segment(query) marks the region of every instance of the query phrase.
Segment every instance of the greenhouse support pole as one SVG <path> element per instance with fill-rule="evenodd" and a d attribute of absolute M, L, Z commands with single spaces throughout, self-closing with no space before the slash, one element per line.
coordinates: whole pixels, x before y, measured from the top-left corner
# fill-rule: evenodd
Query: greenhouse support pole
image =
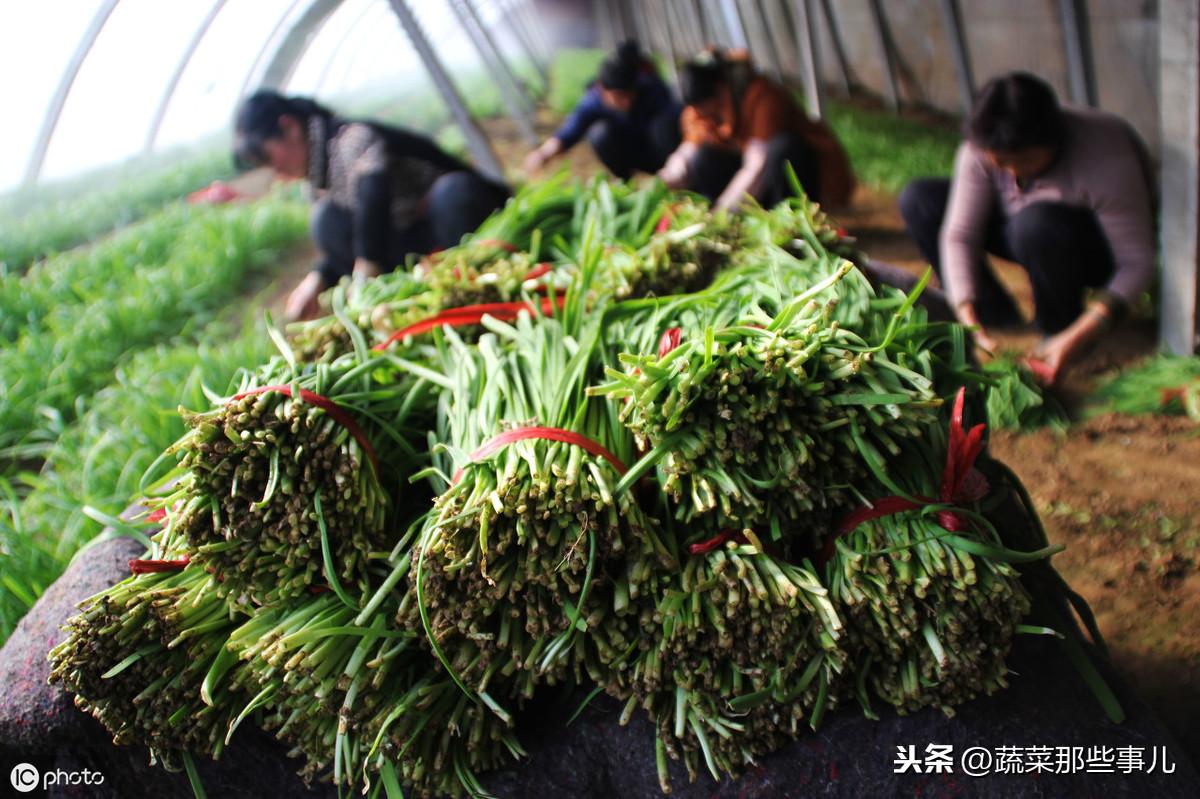
<path fill-rule="evenodd" d="M 715 42 L 716 38 L 715 34 L 710 28 L 709 22 L 706 16 L 705 3 L 701 0 L 684 0 L 686 6 L 690 9 L 689 13 L 692 17 L 699 33 L 701 42 L 701 49 Z"/>
<path fill-rule="evenodd" d="M 331 74 L 333 65 L 337 62 L 339 56 L 343 51 L 346 45 L 368 19 L 373 11 L 381 10 L 382 6 L 372 5 L 365 5 L 346 29 L 331 50 L 330 55 L 323 67 L 314 85 L 313 96 L 319 98 L 324 96 L 324 88 Z M 352 67 L 356 64 L 357 58 L 362 50 L 356 50 L 351 56 L 347 63 L 345 73 L 352 74 Z"/>
<path fill-rule="evenodd" d="M 722 0 L 702 0 L 703 11 L 707 16 L 712 33 L 713 43 L 725 47 L 734 47 L 734 40 L 732 31 L 723 11 Z"/>
<path fill-rule="evenodd" d="M 1161 249 L 1160 347 L 1178 355 L 1191 355 L 1197 346 L 1198 269 L 1200 265 L 1200 87 L 1200 9 L 1194 0 L 1161 0 L 1159 6 L 1160 96 L 1173 101 L 1160 103 L 1161 185 L 1160 241 Z"/>
<path fill-rule="evenodd" d="M 324 25 L 341 4 L 342 0 L 317 0 L 309 5 L 288 31 L 263 72 L 260 86 L 282 90 L 287 84 L 296 66 Z M 290 10 L 280 18 L 280 25 L 289 16 Z M 264 49 L 269 43 L 269 39 L 264 44 Z M 250 79 L 248 75 L 247 86 Z M 246 89 L 244 85 L 243 95 Z"/>
<path fill-rule="evenodd" d="M 80 69 L 92 47 L 117 4 L 118 0 L 104 0 L 97 10 L 75 49 L 63 72 L 55 91 L 48 104 L 23 180 L 24 185 L 32 185 L 38 181 L 49 145 L 68 96 Z"/>
<path fill-rule="evenodd" d="M 773 30 L 772 18 L 768 8 L 768 3 L 775 4 L 779 0 L 756 0 L 754 8 L 754 15 L 756 19 L 756 26 L 760 33 L 760 39 L 769 57 L 777 81 L 783 82 L 786 75 L 784 60 Z"/>
<path fill-rule="evenodd" d="M 171 100 L 187 67 L 214 20 L 225 4 L 226 0 L 215 0 L 193 33 L 169 78 L 154 112 L 143 147 L 144 154 L 152 152 Z"/>
<path fill-rule="evenodd" d="M 869 7 L 871 14 L 873 28 L 880 57 L 883 62 L 883 81 L 885 93 L 885 99 L 890 109 L 894 112 L 899 111 L 899 95 L 896 78 L 891 43 L 891 38 L 887 29 L 886 20 L 880 0 L 869 0 Z"/>
<path fill-rule="evenodd" d="M 543 55 L 539 52 L 535 44 L 522 24 L 519 14 L 515 13 L 509 4 L 500 6 L 501 14 L 511 33 L 540 76 L 546 91 L 549 91 L 549 68 Z"/>
<path fill-rule="evenodd" d="M 969 50 L 964 29 L 958 0 L 940 0 L 941 14 L 948 38 L 955 66 L 959 88 L 960 100 L 964 114 L 969 114 L 974 103 L 975 86 Z"/>
<path fill-rule="evenodd" d="M 479 170 L 493 180 L 504 181 L 504 171 L 487 137 L 470 114 L 462 98 L 426 37 L 415 16 L 409 7 L 407 0 L 388 0 L 399 20 L 401 25 L 464 136 L 469 149 Z"/>
<path fill-rule="evenodd" d="M 529 0 L 516 0 L 514 7 L 515 15 L 520 19 L 521 23 L 526 29 L 531 40 L 542 55 L 544 62 L 548 64 L 552 60 L 554 53 L 533 3 Z"/>
<path fill-rule="evenodd" d="M 686 31 L 687 55 L 693 55 L 703 49 L 705 42 L 705 37 L 697 19 L 694 15 L 695 8 L 690 0 L 681 0 L 683 1 L 669 3 L 669 8 L 674 14 L 680 25 L 680 31 Z"/>
<path fill-rule="evenodd" d="M 646 4 L 648 21 L 658 33 L 658 39 L 666 53 L 666 66 L 672 82 L 678 90 L 679 84 L 679 78 L 676 63 L 676 51 L 674 38 L 671 32 L 670 20 L 665 18 L 665 6 L 658 4 L 651 4 Z"/>
<path fill-rule="evenodd" d="M 831 4 L 830 0 L 820 0 L 821 10 L 827 25 L 835 56 L 838 66 L 838 73 L 844 94 L 850 96 L 854 81 L 841 33 L 840 25 L 837 19 L 835 9 Z M 815 13 L 812 18 L 815 25 Z"/>
<path fill-rule="evenodd" d="M 717 0 L 719 4 L 721 15 L 729 34 L 728 46 L 732 48 L 749 48 L 749 42 L 737 0 Z"/>
<path fill-rule="evenodd" d="M 606 7 L 605 3 L 592 2 L 592 28 L 597 38 L 596 42 L 599 48 L 608 51 L 614 50 L 618 38 L 614 16 L 611 9 Z"/>
<path fill-rule="evenodd" d="M 1093 107 L 1097 105 L 1096 90 L 1092 62 L 1089 31 L 1085 4 L 1077 0 L 1059 0 L 1059 8 L 1062 24 L 1070 90 L 1073 103 Z"/>
<path fill-rule="evenodd" d="M 492 79 L 499 90 L 502 101 L 508 113 L 513 119 L 527 144 L 534 147 L 540 142 L 535 130 L 533 105 L 524 93 L 521 85 L 483 24 L 470 0 L 449 0 L 449 3 L 479 55 L 490 71 Z"/>
<path fill-rule="evenodd" d="M 282 54 L 290 48 L 295 48 L 294 58 L 297 60 L 307 46 L 307 36 L 301 37 L 295 35 L 298 28 L 307 28 L 306 18 L 312 17 L 312 33 L 318 30 L 328 16 L 317 16 L 312 14 L 315 7 L 322 4 L 318 3 L 308 7 L 302 16 L 288 31 L 278 45 L 266 67 L 261 67 L 270 52 L 271 46 L 277 39 L 294 10 L 300 5 L 301 0 L 292 0 L 277 20 L 267 37 L 263 39 L 262 44 L 243 81 L 238 93 L 234 112 L 235 116 L 242 99 L 246 97 L 256 88 L 278 89 L 287 73 L 278 69 L 284 64 L 295 63 Z M 340 4 L 340 0 L 333 0 L 329 4 L 329 14 Z M 274 67 L 277 71 L 271 74 Z"/>
<path fill-rule="evenodd" d="M 820 77 L 820 64 L 819 41 L 815 24 L 815 17 L 809 5 L 809 0 L 793 0 L 794 17 L 797 30 L 797 49 L 801 55 L 803 66 L 802 73 L 807 111 L 810 118 L 819 119 L 823 118 L 823 100 Z"/>

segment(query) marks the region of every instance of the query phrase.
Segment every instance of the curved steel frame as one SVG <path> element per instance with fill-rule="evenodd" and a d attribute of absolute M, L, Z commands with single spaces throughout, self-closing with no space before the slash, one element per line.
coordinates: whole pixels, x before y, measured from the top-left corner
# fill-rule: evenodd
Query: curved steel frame
<path fill-rule="evenodd" d="M 152 151 L 172 98 L 188 65 L 213 22 L 226 3 L 226 0 L 215 0 L 211 8 L 193 33 L 168 82 L 157 106 L 145 140 L 143 150 L 146 154 Z"/>
<path fill-rule="evenodd" d="M 72 87 L 81 67 L 106 23 L 117 5 L 118 0 L 105 0 L 98 9 L 71 57 L 49 104 L 35 143 L 23 180 L 25 186 L 36 182 L 41 172 L 50 142 Z"/>

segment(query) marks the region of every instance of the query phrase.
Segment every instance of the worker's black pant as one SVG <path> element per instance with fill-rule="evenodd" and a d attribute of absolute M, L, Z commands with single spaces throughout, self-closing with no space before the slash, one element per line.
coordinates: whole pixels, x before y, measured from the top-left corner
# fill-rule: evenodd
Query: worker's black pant
<path fill-rule="evenodd" d="M 408 229 L 389 229 L 385 262 L 380 265 L 386 272 L 405 262 L 409 255 L 419 255 L 456 245 L 466 233 L 473 231 L 495 210 L 503 205 L 509 194 L 507 188 L 470 171 L 455 171 L 439 176 L 425 196 L 425 215 Z M 321 254 L 321 260 L 316 268 L 329 286 L 352 273 L 355 257 L 353 213 L 347 208 L 333 204 L 326 198 L 314 203 L 310 223 L 311 235 Z"/>
<path fill-rule="evenodd" d="M 820 203 L 819 180 L 819 165 L 815 150 L 796 133 L 784 133 L 769 139 L 765 170 L 754 196 L 762 206 L 769 208 L 794 194 L 784 166 L 790 163 L 808 197 Z M 739 151 L 703 145 L 690 159 L 688 165 L 688 188 L 715 202 L 742 165 L 742 155 Z"/>
<path fill-rule="evenodd" d="M 1020 264 L 1028 274 L 1033 290 L 1036 326 L 1042 333 L 1051 334 L 1065 329 L 1082 313 L 1085 288 L 1103 286 L 1111 277 L 1116 266 L 1109 244 L 1093 210 L 1054 202 L 1033 203 L 1009 218 L 997 208 L 989 219 L 983 245 L 986 252 Z M 907 184 L 899 198 L 899 206 L 910 235 L 926 259 L 941 277 L 939 236 L 949 199 L 950 183 L 949 179 L 920 179 Z M 976 311 L 984 327 L 1016 324 L 1022 320 L 1014 302 L 985 262 L 976 265 Z"/>
<path fill-rule="evenodd" d="M 587 137 L 597 157 L 614 176 L 627 180 L 636 171 L 652 174 L 662 167 L 668 157 L 678 146 L 680 141 L 679 110 L 675 108 L 665 110 L 651 118 L 645 126 L 636 126 L 630 123 L 608 118 L 600 120 L 590 127 Z"/>

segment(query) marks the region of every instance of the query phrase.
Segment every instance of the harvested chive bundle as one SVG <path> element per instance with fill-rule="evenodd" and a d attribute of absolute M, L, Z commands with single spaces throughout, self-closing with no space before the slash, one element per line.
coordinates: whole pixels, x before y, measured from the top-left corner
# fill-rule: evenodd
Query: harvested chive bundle
<path fill-rule="evenodd" d="M 652 641 L 626 672 L 619 674 L 623 684 L 609 693 L 628 694 L 626 717 L 635 705 L 645 708 L 657 726 L 658 744 L 671 758 L 682 758 L 694 780 L 701 758 L 715 780 L 754 763 L 808 727 L 817 728 L 825 711 L 835 706 L 846 657 L 839 647 L 842 622 L 810 564 L 793 565 L 744 544 L 690 556 L 674 584 L 662 592 L 648 633 Z M 659 761 L 659 776 L 664 792 L 669 792 L 665 762 Z"/>
<path fill-rule="evenodd" d="M 349 291 L 348 283 L 336 286 L 322 298 L 336 313 L 308 321 L 293 323 L 287 326 L 287 339 L 297 359 L 302 362 L 331 361 L 355 350 L 353 338 L 346 326 L 347 321 L 357 328 L 367 343 L 376 344 L 386 339 L 392 332 L 441 310 L 439 299 L 426 281 L 401 269 L 378 277 Z"/>
<path fill-rule="evenodd" d="M 299 372 L 277 360 L 243 385 L 240 392 L 208 412 L 184 414 L 189 430 L 168 452 L 182 452 L 179 464 L 185 475 L 161 505 L 183 507 L 178 520 L 167 528 L 168 535 L 183 534 L 194 559 L 219 576 L 219 592 L 240 605 L 258 605 L 294 598 L 321 584 L 356 596 L 368 592 L 367 566 L 370 552 L 386 547 L 393 481 L 416 470 L 420 458 L 403 429 L 421 409 L 422 381 L 394 371 L 386 355 L 361 362 L 350 354 L 330 365 Z"/>
<path fill-rule="evenodd" d="M 154 759 L 172 770 L 181 769 L 180 752 L 197 752 L 217 758 L 225 746 L 228 728 L 244 698 L 231 688 L 209 688 L 206 679 L 212 665 L 221 660 L 222 648 L 237 624 L 236 617 L 213 589 L 214 577 L 195 567 L 171 574 L 151 574 L 132 577 L 82 603 L 81 612 L 66 623 L 70 635 L 50 652 L 51 680 L 74 694 L 76 706 L 94 716 L 112 734 L 115 744 L 148 746 Z"/>
<path fill-rule="evenodd" d="M 777 541 L 781 524 L 798 532 L 820 530 L 830 510 L 846 499 L 840 487 L 866 475 L 867 467 L 854 450 L 855 439 L 867 438 L 890 452 L 898 452 L 897 438 L 917 437 L 934 417 L 938 402 L 928 378 L 890 359 L 887 339 L 875 347 L 831 318 L 835 303 L 815 300 L 853 268 L 847 262 L 836 273 L 794 299 L 776 315 L 748 312 L 725 326 L 683 327 L 676 347 L 659 355 L 622 354 L 625 371 L 607 370 L 612 382 L 589 390 L 615 399 L 629 398 L 620 416 L 643 447 L 661 453 L 662 487 L 677 504 L 677 516 L 683 520 L 706 519 L 704 532 L 731 527 L 770 525 Z"/>
<path fill-rule="evenodd" d="M 872 691 L 903 714 L 934 705 L 950 715 L 954 706 L 1005 687 L 1006 659 L 1017 624 L 1029 612 L 1030 602 L 1015 570 L 1007 563 L 975 556 L 949 542 L 946 532 L 932 518 L 913 511 L 866 523 L 840 542 L 827 580 L 847 620 L 849 647 L 860 655 L 859 681 L 867 681 Z"/>
<path fill-rule="evenodd" d="M 585 400 L 582 389 L 586 372 L 576 366 L 586 353 L 555 318 L 535 320 L 523 313 L 515 327 L 492 322 L 476 348 L 468 348 L 451 333 L 444 359 L 455 385 L 443 407 L 440 437 L 458 457 L 444 471 L 462 471 L 439 498 L 421 536 L 412 575 L 422 622 L 449 670 L 478 691 L 499 674 L 517 683 L 518 694 L 528 697 L 540 683 L 554 683 L 587 670 L 595 672 L 636 636 L 636 620 L 623 618 L 632 598 L 651 590 L 658 570 L 676 565 L 672 550 L 629 494 L 615 495 L 623 461 L 630 460 L 632 442 L 607 403 Z M 500 436 L 533 429 L 529 438 L 517 438 L 471 461 L 466 457 Z M 582 644 L 590 640 L 605 650 L 589 663 Z M 606 625 L 602 640 L 593 630 L 600 622 Z"/>
<path fill-rule="evenodd" d="M 903 714 L 933 705 L 952 716 L 954 706 L 1005 687 L 1006 657 L 1021 619 L 1031 610 L 1031 601 L 1012 563 L 1042 560 L 1055 549 L 1020 554 L 1007 549 L 985 515 L 970 509 L 991 490 L 973 463 L 982 446 L 982 424 L 967 434 L 961 426 L 964 395 L 961 391 L 955 405 L 948 443 L 936 428 L 924 439 L 906 442 L 904 454 L 896 460 L 897 480 L 880 480 L 867 490 L 873 501 L 847 517 L 834 535 L 825 577 L 831 593 L 847 620 L 847 643 L 857 665 L 857 695 L 865 708 L 869 708 L 868 688 Z M 902 495 L 886 496 L 901 487 Z"/>
<path fill-rule="evenodd" d="M 481 794 L 478 775 L 522 756 L 514 725 L 528 698 L 544 685 L 593 686 L 651 715 L 664 791 L 668 758 L 680 758 L 691 773 L 733 774 L 820 722 L 827 711 L 853 695 L 868 709 L 872 692 L 904 712 L 930 705 L 945 709 L 1003 684 L 1005 654 L 1030 601 L 1012 564 L 1042 558 L 1050 551 L 1012 552 L 999 541 L 1045 543 L 991 528 L 973 500 L 936 491 L 939 393 L 988 379 L 968 363 L 962 328 L 930 324 L 911 296 L 871 285 L 843 258 L 850 244 L 804 199 L 730 219 L 664 190 L 595 181 L 583 188 L 532 186 L 420 277 L 400 273 L 331 294 L 333 317 L 291 329 L 306 364 L 290 349 L 252 374 L 235 397 L 187 419 L 190 430 L 162 459 L 181 454 L 176 484 L 153 499 L 168 517 L 157 548 L 188 565 L 180 575 L 139 577 L 84 612 L 55 656 L 56 674 L 123 740 L 146 740 L 167 759 L 182 749 L 216 754 L 241 723 L 253 715 L 304 759 L 303 776 L 374 796 Z M 869 498 L 897 511 L 864 519 L 833 540 L 834 522 Z M 453 304 L 510 299 L 511 306 L 429 317 Z M 401 346 L 377 355 L 367 348 L 418 321 Z M 555 271 L 527 281 L 544 250 Z M 162 684 L 179 690 L 156 705 L 149 699 Z M 172 723 L 195 713 L 196 730 L 181 731 Z"/>

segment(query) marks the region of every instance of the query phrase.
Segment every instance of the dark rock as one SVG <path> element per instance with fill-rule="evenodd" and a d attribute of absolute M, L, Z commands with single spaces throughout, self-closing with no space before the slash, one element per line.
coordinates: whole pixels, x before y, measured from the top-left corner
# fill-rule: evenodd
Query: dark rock
<path fill-rule="evenodd" d="M 868 720 L 852 705 L 829 715 L 822 728 L 769 757 L 736 780 L 713 781 L 705 772 L 692 785 L 680 763 L 671 763 L 672 795 L 689 799 L 766 799 L 770 797 L 1077 797 L 1081 799 L 1153 796 L 1162 799 L 1200 796 L 1200 776 L 1158 720 L 1111 669 L 1100 666 L 1129 716 L 1123 724 L 1111 724 L 1064 654 L 1060 641 L 1040 636 L 1020 636 L 1009 661 L 1013 673 L 1009 690 L 963 705 L 952 720 L 932 709 L 902 718 L 877 707 L 881 720 Z M 46 652 L 63 637 L 59 629 L 77 602 L 126 576 L 128 559 L 140 555 L 139 547 L 122 538 L 97 544 L 80 556 L 34 607 L 0 653 L 0 754 L 6 771 L 25 761 L 44 771 L 103 773 L 104 784 L 52 787 L 51 796 L 122 797 L 190 797 L 186 777 L 149 766 L 145 748 L 112 746 L 109 734 L 90 717 L 78 711 L 60 688 L 48 686 Z M 584 697 L 547 694 L 525 716 L 520 736 L 531 756 L 518 766 L 481 777 L 486 788 L 502 799 L 659 797 L 651 724 L 639 713 L 627 727 L 618 726 L 619 706 L 602 696 L 593 702 L 570 727 L 563 720 Z M 197 758 L 199 775 L 209 797 L 322 797 L 336 794 L 327 785 L 309 792 L 293 773 L 299 766 L 271 736 L 246 725 L 218 762 Z M 1147 761 L 1164 746 L 1176 772 L 1092 774 L 1007 774 L 975 779 L 964 774 L 960 758 L 970 747 L 983 747 L 995 755 L 1001 747 L 1079 748 L 1080 757 L 1105 746 L 1113 758 L 1122 746 L 1140 748 Z M 953 746 L 952 773 L 894 774 L 898 747 L 914 747 L 920 760 L 931 743 Z"/>
<path fill-rule="evenodd" d="M 193 794 L 185 776 L 149 766 L 149 751 L 143 747 L 117 747 L 112 744 L 110 734 L 92 717 L 76 709 L 69 694 L 47 682 L 50 669 L 46 654 L 67 635 L 59 628 L 75 612 L 78 603 L 129 575 L 128 560 L 142 556 L 144 548 L 128 537 L 99 541 L 80 553 L 19 624 L 0 654 L 0 780 L 8 779 L 10 770 L 19 763 L 30 763 L 43 774 L 63 772 L 61 785 L 50 784 L 48 794 L 37 792 L 22 795 L 125 799 L 129 797 L 189 797 Z M 197 757 L 196 764 L 202 782 L 209 796 L 254 799 L 266 797 L 335 796 L 334 790 L 307 791 L 295 773 L 300 764 L 288 758 L 286 748 L 268 735 L 245 724 L 219 762 Z M 83 769 L 103 775 L 103 783 L 65 785 L 67 772 L 84 780 Z M 0 781 L 0 789 L 7 791 L 8 784 Z"/>
<path fill-rule="evenodd" d="M 37 747 L 46 740 L 70 745 L 91 737 L 81 726 L 70 696 L 46 683 L 50 670 L 46 654 L 67 636 L 60 628 L 75 611 L 78 603 L 128 576 L 128 559 L 140 557 L 142 546 L 130 538 L 115 538 L 98 542 L 79 553 L 59 579 L 51 585 L 20 623 L 0 653 L 0 745 L 7 747 Z"/>
<path fill-rule="evenodd" d="M 996 799 L 1023 797 L 1169 797 L 1181 799 L 1200 796 L 1200 778 L 1182 750 L 1147 708 L 1111 670 L 1104 669 L 1129 718 L 1121 725 L 1110 723 L 1054 639 L 1022 635 L 1009 659 L 1013 673 L 1009 690 L 965 704 L 951 720 L 935 709 L 901 717 L 877 707 L 881 720 L 866 719 L 855 705 L 828 716 L 820 732 L 796 741 L 735 780 L 716 782 L 705 772 L 691 785 L 682 764 L 671 763 L 672 796 L 688 799 L 765 799 L 779 797 L 986 797 Z M 557 723 L 528 732 L 523 739 L 532 757 L 526 764 L 483 778 L 484 786 L 503 799 L 558 795 L 587 798 L 660 796 L 654 758 L 652 725 L 640 714 L 624 729 L 616 724 L 620 709 L 615 702 L 599 698 L 566 731 Z M 963 773 L 960 757 L 972 747 L 984 747 L 995 755 L 1001 747 L 1020 747 L 1023 755 L 1031 747 L 1080 747 L 1084 758 L 1092 748 L 1108 747 L 1113 758 L 1120 747 L 1141 748 L 1148 769 L 1152 750 L 1163 746 L 1177 770 L 1172 774 L 1135 772 L 1127 774 L 998 774 L 976 779 Z M 953 745 L 953 774 L 893 774 L 898 747 L 914 747 L 921 761 L 929 744 Z"/>

